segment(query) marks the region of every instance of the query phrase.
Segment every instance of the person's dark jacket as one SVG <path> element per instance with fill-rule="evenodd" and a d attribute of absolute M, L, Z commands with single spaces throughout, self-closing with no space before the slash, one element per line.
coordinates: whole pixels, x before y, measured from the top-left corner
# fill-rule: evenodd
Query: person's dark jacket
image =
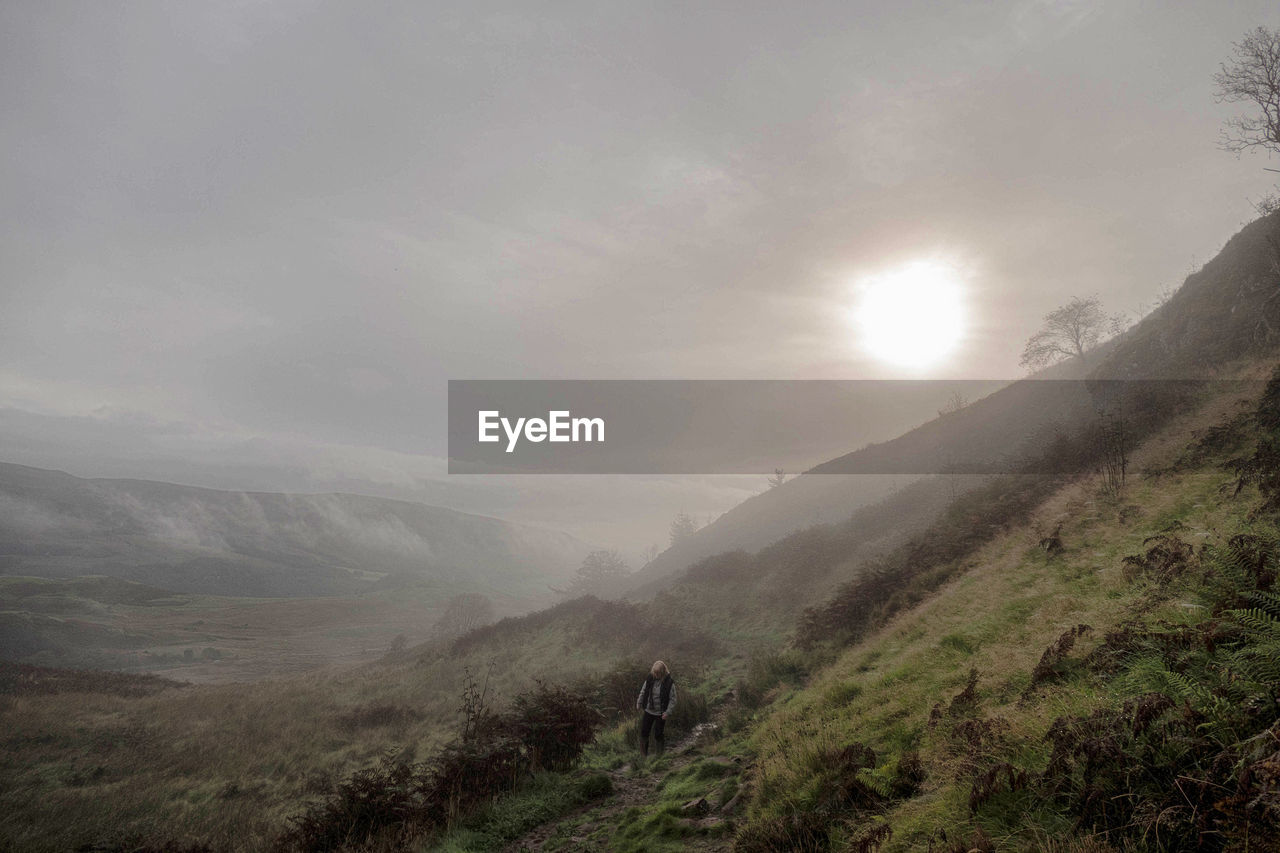
<path fill-rule="evenodd" d="M 657 691 L 653 688 L 656 680 L 651 673 L 646 679 L 638 696 L 636 706 L 647 713 L 659 716 L 672 713 L 675 707 L 677 695 L 672 677 L 669 673 L 659 682 Z"/>

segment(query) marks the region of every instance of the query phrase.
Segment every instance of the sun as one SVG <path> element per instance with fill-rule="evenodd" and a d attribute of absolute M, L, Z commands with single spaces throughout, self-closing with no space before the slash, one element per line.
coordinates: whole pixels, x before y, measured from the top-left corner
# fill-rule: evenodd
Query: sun
<path fill-rule="evenodd" d="M 960 277 L 953 266 L 941 261 L 919 260 L 861 279 L 856 284 L 856 303 L 852 314 L 860 345 L 875 358 L 895 366 L 917 370 L 937 365 L 956 349 L 965 331 L 964 293 Z"/>

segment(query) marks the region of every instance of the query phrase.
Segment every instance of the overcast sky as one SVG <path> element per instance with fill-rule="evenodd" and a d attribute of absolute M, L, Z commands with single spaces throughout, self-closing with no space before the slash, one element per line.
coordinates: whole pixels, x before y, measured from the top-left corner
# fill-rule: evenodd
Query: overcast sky
<path fill-rule="evenodd" d="M 411 497 L 561 527 L 593 540 L 635 549 L 658 539 L 674 511 L 720 512 L 760 485 L 742 481 L 593 478 L 500 485 L 443 476 L 445 381 L 450 378 L 858 378 L 911 375 L 869 358 L 849 320 L 852 281 L 907 262 L 942 257 L 964 277 L 967 325 L 961 344 L 931 377 L 1015 377 L 1022 343 L 1045 312 L 1073 295 L 1098 294 L 1111 310 L 1137 312 L 1239 230 L 1270 185 L 1263 155 L 1237 159 L 1217 149 L 1219 124 L 1236 109 L 1213 102 L 1212 73 L 1248 28 L 1280 25 L 1274 2 L 766 3 L 77 3 L 7 0 L 0 16 L 0 459 L 95 475 L 130 475 L 229 487 L 350 490 Z"/>

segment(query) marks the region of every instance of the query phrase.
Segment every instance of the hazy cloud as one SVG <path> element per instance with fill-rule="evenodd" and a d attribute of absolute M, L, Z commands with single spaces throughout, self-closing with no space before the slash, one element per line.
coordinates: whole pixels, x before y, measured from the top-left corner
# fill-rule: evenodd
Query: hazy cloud
<path fill-rule="evenodd" d="M 893 264 L 940 254 L 965 267 L 972 326 L 954 360 L 933 372 L 944 377 L 1013 376 L 1021 342 L 1044 312 L 1074 294 L 1098 293 L 1112 310 L 1135 309 L 1219 248 L 1268 185 L 1261 158 L 1234 159 L 1216 149 L 1217 128 L 1230 109 L 1213 103 L 1211 75 L 1245 29 L 1277 23 L 1272 4 L 1031 3 L 570 5 L 270 3 L 166 4 L 7 3 L 0 19 L 0 406 L 2 459 L 87 473 L 118 473 L 258 488 L 346 488 L 427 499 L 554 524 L 596 541 L 623 533 L 601 510 L 597 537 L 580 527 L 601 494 L 612 511 L 632 489 L 647 521 L 631 525 L 631 543 L 662 534 L 655 503 L 729 506 L 746 487 L 687 481 L 688 502 L 667 482 L 587 482 L 514 487 L 444 480 L 444 383 L 450 378 L 855 378 L 900 374 L 867 360 L 844 317 L 854 278 Z"/>

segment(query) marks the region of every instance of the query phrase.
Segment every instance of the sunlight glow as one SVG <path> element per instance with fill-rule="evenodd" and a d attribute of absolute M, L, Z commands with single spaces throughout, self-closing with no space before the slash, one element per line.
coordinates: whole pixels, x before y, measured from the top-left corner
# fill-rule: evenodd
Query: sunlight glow
<path fill-rule="evenodd" d="M 896 366 L 920 369 L 938 364 L 956 348 L 965 331 L 964 295 L 959 275 L 953 265 L 938 261 L 921 259 L 860 280 L 857 284 L 857 297 L 853 318 L 861 346 L 877 359 Z"/>

